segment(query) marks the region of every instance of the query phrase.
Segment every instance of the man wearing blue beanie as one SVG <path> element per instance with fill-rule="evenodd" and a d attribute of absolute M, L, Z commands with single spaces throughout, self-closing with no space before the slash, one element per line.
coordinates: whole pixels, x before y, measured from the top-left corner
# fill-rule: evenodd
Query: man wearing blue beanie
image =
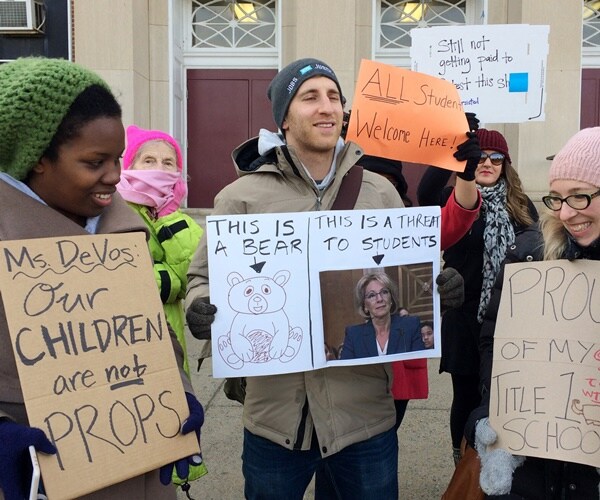
<path fill-rule="evenodd" d="M 341 87 L 333 70 L 328 65 L 318 60 L 309 58 L 305 58 L 296 61 L 283 68 L 274 78 L 268 88 L 267 95 L 272 104 L 273 116 L 278 127 L 283 130 L 282 126 L 290 104 L 293 98 L 301 86 L 306 80 L 319 76 L 324 76 L 330 79 L 335 83 L 343 106 L 345 100 L 342 94 Z"/>
<path fill-rule="evenodd" d="M 398 498 L 398 445 L 395 429 L 395 410 L 389 387 L 392 376 L 389 364 L 371 364 L 362 366 L 347 366 L 273 376 L 247 377 L 244 407 L 243 471 L 246 499 L 301 499 L 317 468 L 325 474 L 335 492 L 323 492 L 316 488 L 316 498 L 355 498 L 385 500 Z M 269 86 L 268 95 L 280 133 L 261 130 L 259 135 L 238 147 L 232 154 L 240 177 L 216 195 L 213 215 L 311 211 L 332 209 L 345 177 L 356 179 L 356 190 L 348 208 L 361 209 L 399 208 L 403 206 L 400 196 L 389 181 L 380 175 L 354 167 L 363 154 L 359 146 L 340 138 L 343 119 L 343 96 L 337 77 L 329 65 L 316 59 L 301 59 L 288 65 L 277 74 Z M 207 241 L 203 238 L 188 273 L 189 282 L 186 300 L 188 325 L 197 338 L 209 338 L 216 307 L 209 304 Z M 309 308 L 309 296 L 298 307 Z"/>

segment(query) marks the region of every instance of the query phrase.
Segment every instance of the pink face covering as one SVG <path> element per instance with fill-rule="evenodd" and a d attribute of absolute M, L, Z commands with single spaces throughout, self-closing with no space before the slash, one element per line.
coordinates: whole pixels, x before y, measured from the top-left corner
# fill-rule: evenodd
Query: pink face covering
<path fill-rule="evenodd" d="M 187 185 L 183 179 L 180 172 L 170 172 L 158 170 L 122 170 L 120 181 L 117 185 L 117 189 L 126 201 L 150 207 L 156 209 L 158 217 L 166 216 L 178 209 L 187 194 Z"/>
<path fill-rule="evenodd" d="M 156 209 L 158 217 L 166 216 L 180 208 L 181 204 L 187 193 L 187 183 L 182 176 L 183 167 L 181 150 L 176 140 L 168 134 L 159 130 L 148 130 L 132 125 L 127 128 L 127 147 L 123 156 L 121 180 L 116 188 L 126 200 L 133 203 L 140 204 Z M 131 170 L 136 155 L 140 148 L 149 141 L 164 141 L 171 145 L 176 153 L 178 173 L 166 172 L 155 170 Z"/>

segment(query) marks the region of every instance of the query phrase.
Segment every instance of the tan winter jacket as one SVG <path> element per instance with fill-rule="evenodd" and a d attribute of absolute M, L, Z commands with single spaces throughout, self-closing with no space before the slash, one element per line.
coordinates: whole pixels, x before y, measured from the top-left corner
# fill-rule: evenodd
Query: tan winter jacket
<path fill-rule="evenodd" d="M 354 443 L 360 442 L 390 429 L 395 424 L 395 410 L 390 390 L 392 374 L 389 363 L 347 367 L 333 367 L 312 371 L 271 376 L 251 377 L 247 379 L 243 422 L 246 429 L 286 448 L 306 450 L 310 448 L 312 433 L 316 432 L 323 456 L 331 455 Z M 223 189 L 215 198 L 214 215 L 313 211 L 329 209 L 335 200 L 343 177 L 362 155 L 362 151 L 355 143 L 347 143 L 337 158 L 336 177 L 321 196 L 293 153 L 286 147 L 278 147 L 265 157 L 260 158 L 256 147 L 257 139 L 251 139 L 234 151 L 233 156 L 240 178 Z M 365 170 L 355 209 L 398 208 L 404 206 L 395 188 L 384 177 Z M 206 240 L 203 236 L 189 270 L 186 306 L 196 297 L 209 297 Z"/>

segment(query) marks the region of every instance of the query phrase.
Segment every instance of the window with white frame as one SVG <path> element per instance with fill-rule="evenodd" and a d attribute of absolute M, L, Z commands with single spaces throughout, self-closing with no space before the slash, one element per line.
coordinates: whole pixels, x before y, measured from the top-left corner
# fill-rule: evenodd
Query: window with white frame
<path fill-rule="evenodd" d="M 600 0 L 587 0 L 584 2 L 583 17 L 583 47 L 600 47 Z"/>
<path fill-rule="evenodd" d="M 483 0 L 421 0 L 417 1 L 401 0 L 376 0 L 374 31 L 374 59 L 403 67 L 410 67 L 410 59 L 409 52 L 411 44 L 410 31 L 414 28 L 426 27 L 431 26 L 476 24 L 482 22 Z"/>
<path fill-rule="evenodd" d="M 423 27 L 443 25 L 464 25 L 466 17 L 466 0 L 442 0 L 432 1 L 422 0 L 418 2 L 405 0 L 397 1 L 381 0 L 380 5 L 380 28 L 378 49 L 382 50 L 400 48 L 406 48 L 411 46 L 410 30 L 416 27 Z"/>
<path fill-rule="evenodd" d="M 585 0 L 583 4 L 583 26 L 582 49 L 582 67 L 595 68 L 600 67 L 600 0 Z"/>
<path fill-rule="evenodd" d="M 191 5 L 192 9 L 191 24 L 192 32 L 190 49 L 277 49 L 276 36 L 276 0 L 256 0 L 249 2 L 244 2 L 233 0 L 192 0 Z"/>

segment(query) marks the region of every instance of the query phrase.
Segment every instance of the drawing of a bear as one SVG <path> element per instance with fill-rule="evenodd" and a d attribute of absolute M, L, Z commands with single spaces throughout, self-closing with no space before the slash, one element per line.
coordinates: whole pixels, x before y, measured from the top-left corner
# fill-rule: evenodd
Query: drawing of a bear
<path fill-rule="evenodd" d="M 287 297 L 284 287 L 291 275 L 288 270 L 280 270 L 272 278 L 265 276 L 246 278 L 236 272 L 231 272 L 226 280 L 230 286 L 228 301 L 231 308 L 237 312 L 232 322 L 229 334 L 219 337 L 219 352 L 228 365 L 234 368 L 241 368 L 245 362 L 260 363 L 276 359 L 286 362 L 294 358 L 299 349 L 302 338 L 301 328 L 290 328 L 289 320 L 284 310 Z"/>

